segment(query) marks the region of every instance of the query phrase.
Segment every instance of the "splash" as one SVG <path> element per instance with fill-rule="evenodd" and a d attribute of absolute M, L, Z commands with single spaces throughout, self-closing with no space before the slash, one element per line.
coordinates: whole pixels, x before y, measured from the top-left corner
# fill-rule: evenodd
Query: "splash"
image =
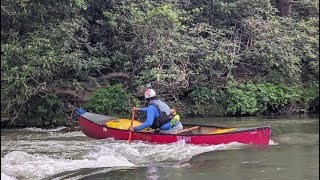
<path fill-rule="evenodd" d="M 270 139 L 268 144 L 271 145 L 277 145 L 279 144 Z"/>
<path fill-rule="evenodd" d="M 240 143 L 232 142 L 234 143 L 215 145 L 206 146 L 187 144 L 183 141 L 179 141 L 175 143 L 167 144 L 157 144 L 147 143 L 140 141 L 136 141 L 130 144 L 115 142 L 110 143 L 110 142 L 98 150 L 92 151 L 89 156 L 102 156 L 106 153 L 113 153 L 111 154 L 119 153 L 126 159 L 135 164 L 141 166 L 153 164 L 163 163 L 176 164 L 180 164 L 186 162 L 196 155 L 207 152 L 221 150 L 226 150 L 237 149 L 243 147 L 244 145 Z"/>
<path fill-rule="evenodd" d="M 59 127 L 58 127 L 51 129 L 47 129 L 33 127 L 20 129 L 23 131 L 39 132 L 58 132 L 68 127 L 62 126 Z"/>
<path fill-rule="evenodd" d="M 111 170 L 116 168 L 123 167 L 128 168 L 146 166 L 164 166 L 177 167 L 188 166 L 188 161 L 193 157 L 199 154 L 212 151 L 238 149 L 243 147 L 243 144 L 235 143 L 205 146 L 187 144 L 183 141 L 170 144 L 155 144 L 139 141 L 135 141 L 128 145 L 125 141 L 117 141 L 111 138 L 103 140 L 93 140 L 86 137 L 80 132 L 59 133 L 55 132 L 49 133 L 32 133 L 14 137 L 14 140 L 9 138 L 14 136 L 3 137 L 2 136 L 1 149 L 2 156 L 1 161 L 2 176 L 8 179 L 40 179 L 52 177 L 61 173 L 72 172 L 87 169 L 111 168 Z"/>
<path fill-rule="evenodd" d="M 87 168 L 116 167 L 146 166 L 152 164 L 162 164 L 173 165 L 182 164 L 186 162 L 194 156 L 206 152 L 218 150 L 234 149 L 239 148 L 239 144 L 235 143 L 207 146 L 198 146 L 187 144 L 182 141 L 168 145 L 156 144 L 148 144 L 141 142 L 128 144 L 121 142 L 115 142 L 111 140 L 109 141 L 105 141 L 104 144 L 97 144 L 88 149 L 89 148 L 75 150 L 76 151 L 83 151 L 87 149 L 88 151 L 77 158 L 68 158 L 62 155 L 60 157 L 53 153 L 52 155 L 42 154 L 38 152 L 29 153 L 24 151 L 13 151 L 6 154 L 1 160 L 1 168 L 6 175 L 16 178 L 31 179 L 41 179 L 59 173 L 66 171 L 73 171 L 78 169 Z M 83 146 L 71 146 L 68 148 L 80 148 Z M 59 152 L 66 150 L 68 147 L 64 149 L 59 148 Z"/>
<path fill-rule="evenodd" d="M 16 178 L 9 176 L 3 173 L 1 173 L 1 179 L 4 180 L 18 180 Z"/>
<path fill-rule="evenodd" d="M 65 171 L 71 171 L 83 168 L 94 168 L 105 167 L 128 166 L 133 166 L 135 165 L 129 162 L 119 154 L 118 153 L 116 157 L 112 154 L 106 154 L 100 157 L 96 156 L 91 156 L 91 158 L 72 159 L 68 159 L 52 157 L 46 155 L 40 154 L 31 154 L 26 152 L 18 151 L 12 151 L 4 156 L 1 160 L 1 170 L 9 176 L 14 177 L 18 179 L 22 178 L 25 179 L 40 179 L 58 173 Z"/>

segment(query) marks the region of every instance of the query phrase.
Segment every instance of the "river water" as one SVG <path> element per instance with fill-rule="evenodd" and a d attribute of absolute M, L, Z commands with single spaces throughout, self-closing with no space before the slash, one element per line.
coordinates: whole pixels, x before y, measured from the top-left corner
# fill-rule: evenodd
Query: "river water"
<path fill-rule="evenodd" d="M 19 179 L 53 179 L 57 180 L 63 179 L 74 180 L 78 179 L 89 180 L 103 179 L 140 180 L 207 180 L 211 179 L 236 180 L 255 180 L 259 179 L 272 180 L 292 179 L 296 180 L 307 179 L 319 179 L 319 115 L 315 116 L 294 116 L 270 118 L 263 117 L 239 118 L 186 119 L 182 122 L 201 124 L 243 127 L 249 127 L 265 125 L 271 125 L 272 133 L 269 145 L 265 147 L 259 147 L 235 143 L 207 146 L 199 146 L 186 144 L 182 141 L 165 145 L 134 141 L 130 145 L 123 141 L 116 141 L 112 139 L 96 140 L 86 137 L 81 131 L 71 132 L 60 132 L 63 127 L 48 130 L 36 128 L 1 130 L 1 179 L 10 180 Z"/>

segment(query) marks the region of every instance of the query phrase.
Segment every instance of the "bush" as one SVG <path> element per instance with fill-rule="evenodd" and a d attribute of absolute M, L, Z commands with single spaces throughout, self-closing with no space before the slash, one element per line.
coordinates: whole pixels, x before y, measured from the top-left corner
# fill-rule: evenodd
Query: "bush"
<path fill-rule="evenodd" d="M 58 95 L 47 93 L 49 94 L 44 94 L 40 96 L 33 96 L 31 101 L 26 102 L 25 106 L 21 109 L 20 117 L 10 124 L 17 127 L 37 127 L 60 126 L 65 125 L 67 124 L 67 120 L 65 114 L 64 114 L 67 108 L 66 107 L 66 102 L 62 98 L 57 96 Z"/>
<path fill-rule="evenodd" d="M 226 114 L 230 114 L 234 115 L 239 114 L 243 115 L 246 114 L 254 114 L 259 110 L 257 104 L 258 104 L 255 93 L 257 89 L 254 85 L 250 84 L 247 85 L 241 84 L 238 86 L 235 82 L 231 81 L 229 83 L 228 81 L 227 89 L 225 93 L 226 95 Z"/>
<path fill-rule="evenodd" d="M 192 99 L 193 104 L 191 106 L 191 110 L 190 110 L 193 114 L 203 116 L 222 116 L 224 113 L 224 109 L 222 101 L 221 93 L 218 92 L 214 90 L 205 87 L 201 87 L 196 89 L 191 92 L 190 96 Z"/>
<path fill-rule="evenodd" d="M 132 105 L 136 106 L 139 104 L 139 100 L 137 99 L 130 93 L 120 84 L 115 84 L 117 85 L 113 85 L 106 88 L 98 89 L 92 96 L 83 106 L 84 109 L 88 111 L 100 114 L 104 114 L 110 116 L 125 117 L 129 117 L 130 115 L 130 108 L 129 103 L 128 103 L 130 99 Z"/>
<path fill-rule="evenodd" d="M 299 104 L 299 111 L 306 111 L 310 100 L 303 97 L 303 87 L 300 85 L 289 85 L 285 86 L 266 82 L 260 83 L 254 83 L 250 81 L 240 84 L 235 83 L 237 82 L 230 81 L 228 84 L 227 89 L 225 93 L 227 114 L 235 115 L 239 114 L 244 115 L 244 114 L 255 115 L 266 113 L 274 112 L 278 112 L 286 106 L 298 106 L 295 104 Z"/>

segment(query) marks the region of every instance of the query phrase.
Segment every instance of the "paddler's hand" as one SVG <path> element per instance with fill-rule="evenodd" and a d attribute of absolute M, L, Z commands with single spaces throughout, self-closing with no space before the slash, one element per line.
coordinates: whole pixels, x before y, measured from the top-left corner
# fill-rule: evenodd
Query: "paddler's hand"
<path fill-rule="evenodd" d="M 128 130 L 133 131 L 134 131 L 133 125 L 132 127 L 131 125 L 128 129 Z"/>
<path fill-rule="evenodd" d="M 135 107 L 134 107 L 130 110 L 133 112 L 139 111 L 139 108 Z"/>

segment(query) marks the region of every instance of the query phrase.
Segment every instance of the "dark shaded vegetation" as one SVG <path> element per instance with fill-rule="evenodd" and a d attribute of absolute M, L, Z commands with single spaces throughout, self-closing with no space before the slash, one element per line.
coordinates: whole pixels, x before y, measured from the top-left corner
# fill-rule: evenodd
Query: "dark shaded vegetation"
<path fill-rule="evenodd" d="M 3 0 L 1 6 L 1 119 L 9 118 L 13 126 L 34 126 L 67 125 L 72 124 L 73 118 L 72 112 L 75 107 L 82 106 L 91 111 L 111 115 L 130 116 L 128 103 L 129 99 L 136 104 L 143 104 L 143 92 L 145 83 L 151 83 L 161 98 L 167 101 L 171 106 L 175 106 L 183 116 L 228 116 L 309 113 L 319 112 L 319 1 L 257 0 L 227 0 L 171 1 L 127 0 L 123 1 L 109 0 L 64 0 L 44 1 L 32 0 L 28 1 L 20 0 L 11 1 Z"/>

